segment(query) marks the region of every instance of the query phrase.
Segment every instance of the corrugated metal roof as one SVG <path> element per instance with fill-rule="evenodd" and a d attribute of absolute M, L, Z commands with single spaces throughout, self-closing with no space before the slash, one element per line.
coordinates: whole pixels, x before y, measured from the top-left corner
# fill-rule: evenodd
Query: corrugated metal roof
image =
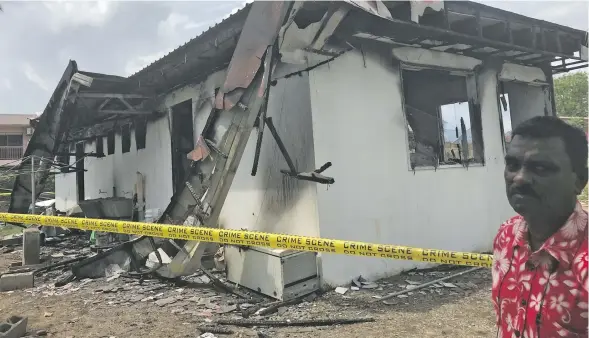
<path fill-rule="evenodd" d="M 137 72 L 128 77 L 131 78 L 135 78 L 150 70 L 150 68 L 154 68 L 157 64 L 165 63 L 165 59 L 174 54 L 178 54 L 184 52 L 191 44 L 195 43 L 209 33 L 220 26 L 226 25 L 230 23 L 243 13 L 250 10 L 253 2 L 249 2 L 245 6 L 218 23 L 210 27 L 197 36 L 180 46 L 170 52 Z"/>

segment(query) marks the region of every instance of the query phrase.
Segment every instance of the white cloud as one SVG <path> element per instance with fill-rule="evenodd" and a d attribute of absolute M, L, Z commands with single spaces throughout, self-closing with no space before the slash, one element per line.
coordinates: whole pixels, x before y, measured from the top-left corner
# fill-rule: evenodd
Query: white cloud
<path fill-rule="evenodd" d="M 28 80 L 35 84 L 39 87 L 45 91 L 49 91 L 50 89 L 48 84 L 47 81 L 42 78 L 29 63 L 24 63 L 23 66 L 23 70 L 24 74 Z"/>
<path fill-rule="evenodd" d="M 158 27 L 158 35 L 161 37 L 173 37 L 177 33 L 178 29 L 182 29 L 186 30 L 191 29 L 198 28 L 204 25 L 206 22 L 201 22 L 199 23 L 191 21 L 187 15 L 180 14 L 173 12 L 163 21 L 159 22 Z"/>
<path fill-rule="evenodd" d="M 129 76 L 137 72 L 150 64 L 155 61 L 161 58 L 172 50 L 163 50 L 156 53 L 136 57 L 130 60 L 126 63 L 124 71 L 125 71 L 125 76 Z"/>
<path fill-rule="evenodd" d="M 175 12 L 171 12 L 166 19 L 158 23 L 157 32 L 158 36 L 162 39 L 169 48 L 160 51 L 152 54 L 134 57 L 127 62 L 124 69 L 126 76 L 130 76 L 155 61 L 161 58 L 176 48 L 180 44 L 187 41 L 209 27 L 226 19 L 231 15 L 234 14 L 252 0 L 247 0 L 231 10 L 231 12 L 221 17 L 210 20 L 204 20 L 197 22 L 191 20 L 189 16 Z M 198 32 L 190 32 L 194 30 Z"/>
<path fill-rule="evenodd" d="M 253 2 L 253 0 L 245 0 L 238 6 L 234 8 L 233 8 L 231 12 L 223 16 L 219 21 L 222 21 L 226 19 L 230 16 L 234 14 L 244 7 L 249 3 Z"/>
<path fill-rule="evenodd" d="M 111 1 L 67 1 L 59 0 L 44 3 L 45 8 L 48 10 L 49 14 L 48 18 L 51 29 L 55 32 L 59 32 L 64 29 L 69 28 L 74 28 L 84 26 L 101 27 L 111 18 L 118 4 Z"/>
<path fill-rule="evenodd" d="M 11 90 L 13 88 L 12 85 L 11 81 L 7 78 L 0 78 L 0 88 L 7 90 Z"/>

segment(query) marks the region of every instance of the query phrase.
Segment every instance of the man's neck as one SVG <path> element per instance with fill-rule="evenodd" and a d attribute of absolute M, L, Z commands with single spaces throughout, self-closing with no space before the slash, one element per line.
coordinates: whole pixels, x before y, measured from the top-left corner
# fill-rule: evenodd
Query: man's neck
<path fill-rule="evenodd" d="M 538 250 L 543 244 L 547 240 L 557 232 L 564 225 L 575 210 L 575 206 L 570 211 L 559 216 L 555 216 L 549 217 L 545 216 L 535 217 L 525 217 L 526 223 L 528 224 L 529 240 L 532 251 Z"/>

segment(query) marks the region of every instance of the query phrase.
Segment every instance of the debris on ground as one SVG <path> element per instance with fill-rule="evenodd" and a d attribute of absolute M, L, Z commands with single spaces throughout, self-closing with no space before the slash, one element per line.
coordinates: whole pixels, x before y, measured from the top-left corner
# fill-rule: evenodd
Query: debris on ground
<path fill-rule="evenodd" d="M 248 327 L 256 327 L 260 326 L 271 327 L 298 326 L 320 326 L 333 325 L 354 324 L 358 323 L 375 322 L 374 318 L 334 318 L 332 319 L 320 319 L 298 320 L 249 320 L 245 319 L 231 320 L 225 320 L 225 319 L 217 321 L 218 324 Z"/>
<path fill-rule="evenodd" d="M 458 277 L 451 277 L 457 272 L 465 272 L 469 268 L 416 270 L 383 280 L 371 281 L 361 275 L 353 279 L 349 285 L 336 287 L 334 292 L 314 293 L 285 301 L 279 301 L 229 283 L 224 272 L 216 269 L 215 264 L 222 266 L 222 254 L 206 269 L 202 269 L 193 275 L 172 279 L 167 279 L 153 273 L 132 274 L 129 267 L 137 263 L 131 262 L 128 255 L 108 255 L 103 251 L 90 249 L 88 235 L 67 233 L 58 236 L 59 240 L 40 247 L 40 265 L 22 265 L 22 245 L 13 246 L 11 252 L 0 254 L 0 278 L 21 273 L 32 274 L 35 283 L 27 289 L 5 292 L 18 292 L 37 300 L 73 297 L 83 303 L 83 307 L 130 311 L 162 311 L 184 325 L 192 324 L 202 337 L 213 337 L 233 334 L 240 336 L 241 330 L 256 329 L 241 337 L 253 335 L 272 337 L 283 327 L 291 327 L 301 333 L 308 329 L 319 330 L 340 325 L 379 320 L 379 315 L 393 306 L 397 310 L 418 302 L 430 303 L 450 297 L 460 297 L 476 291 L 489 276 L 474 273 Z M 153 250 L 149 250 L 138 264 L 150 268 L 157 268 L 160 261 L 166 262 L 168 258 L 163 250 L 158 250 L 159 259 Z M 42 308 L 36 317 L 48 322 L 60 319 L 54 308 Z M 40 337 L 45 335 L 60 336 L 59 332 L 44 326 L 35 328 L 29 335 Z M 78 318 L 70 318 L 65 321 L 71 326 L 78 322 Z M 101 259 L 107 257 L 97 264 L 96 256 Z M 144 327 L 145 323 L 132 326 Z"/>

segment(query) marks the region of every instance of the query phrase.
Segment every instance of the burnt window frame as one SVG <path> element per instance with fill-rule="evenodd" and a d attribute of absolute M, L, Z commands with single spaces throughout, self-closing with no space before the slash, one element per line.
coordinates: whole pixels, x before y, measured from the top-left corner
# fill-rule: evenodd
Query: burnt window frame
<path fill-rule="evenodd" d="M 482 116 L 478 85 L 478 75 L 475 70 L 459 69 L 451 69 L 446 67 L 431 65 L 417 65 L 404 62 L 398 62 L 398 71 L 401 85 L 400 89 L 405 135 L 405 142 L 407 154 L 408 171 L 425 170 L 433 170 L 451 168 L 461 168 L 468 167 L 485 166 L 485 147 L 483 133 Z M 436 165 L 412 165 L 409 132 L 410 124 L 407 116 L 405 92 L 405 80 L 403 77 L 404 72 L 413 72 L 422 70 L 440 72 L 446 72 L 452 76 L 463 77 L 465 82 L 469 107 L 469 115 L 471 127 L 471 133 L 474 161 L 468 161 L 464 163 L 449 164 L 447 163 L 440 164 L 440 159 L 438 156 Z M 440 109 L 438 109 L 438 135 L 441 135 L 443 128 L 441 129 Z M 477 127 L 476 136 L 474 132 L 475 125 Z M 475 147 L 475 136 L 477 140 L 477 144 Z"/>
<path fill-rule="evenodd" d="M 115 133 L 114 130 L 109 130 L 106 136 L 107 140 L 107 155 L 114 155 L 116 151 Z"/>
<path fill-rule="evenodd" d="M 124 124 L 126 125 L 121 126 L 121 150 L 122 154 L 130 152 L 131 146 L 131 126 L 128 124 Z"/>
<path fill-rule="evenodd" d="M 543 93 L 544 105 L 544 116 L 551 116 L 555 115 L 552 109 L 552 101 L 554 100 L 550 91 L 551 87 L 547 82 L 542 82 L 524 81 L 516 79 L 501 78 L 499 73 L 497 80 L 497 103 L 498 115 L 500 126 L 500 135 L 504 156 L 507 152 L 507 147 L 509 143 L 506 139 L 505 126 L 503 120 L 503 113 L 509 111 L 510 124 L 511 128 L 508 132 L 512 132 L 514 127 L 514 111 L 512 111 L 512 102 L 509 97 L 510 93 L 505 87 L 507 86 L 518 85 L 541 89 Z M 502 97 L 505 97 L 505 101 L 507 106 L 507 110 L 504 110 Z M 516 110 L 516 116 L 519 114 Z"/>
<path fill-rule="evenodd" d="M 136 148 L 138 150 L 145 149 L 146 147 L 147 129 L 147 120 L 145 119 L 134 120 L 134 129 Z"/>
<path fill-rule="evenodd" d="M 70 170 L 69 166 L 71 163 L 71 158 L 69 154 L 70 150 L 70 144 L 68 144 L 61 147 L 60 148 L 60 154 L 56 156 L 56 162 L 60 164 L 60 168 L 59 169 L 61 173 L 66 173 Z"/>
<path fill-rule="evenodd" d="M 95 140 L 96 144 L 95 152 L 99 157 L 103 157 L 105 156 L 104 149 L 104 141 L 102 136 L 98 136 Z"/>

